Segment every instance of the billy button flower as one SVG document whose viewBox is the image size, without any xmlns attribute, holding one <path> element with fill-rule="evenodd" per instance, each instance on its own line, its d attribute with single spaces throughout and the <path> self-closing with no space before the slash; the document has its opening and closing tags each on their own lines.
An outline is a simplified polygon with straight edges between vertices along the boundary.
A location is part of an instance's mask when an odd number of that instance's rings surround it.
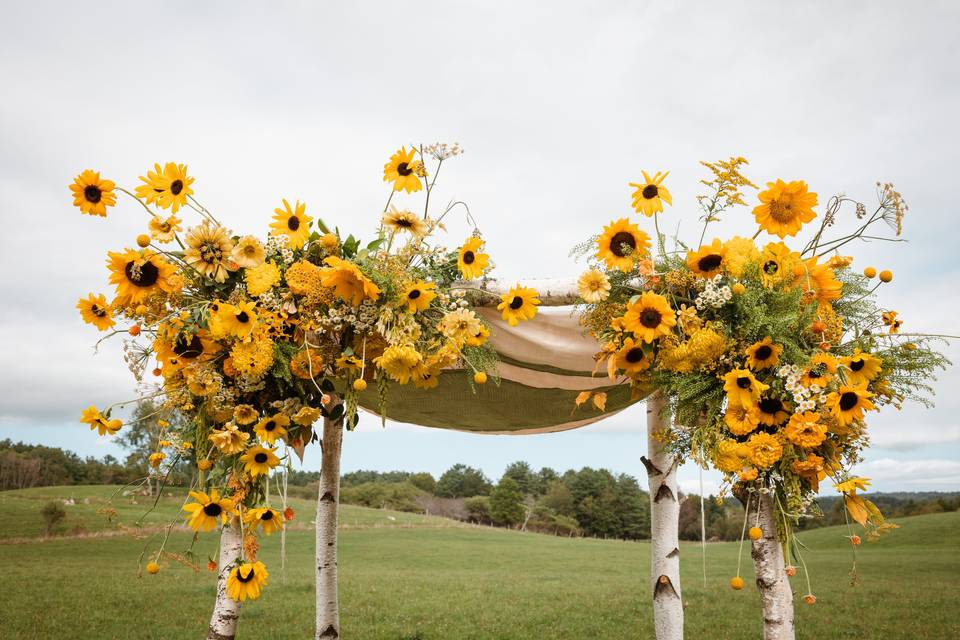
<svg viewBox="0 0 960 640">
<path fill-rule="evenodd" d="M 220 497 L 217 489 L 212 489 L 210 494 L 198 491 L 190 491 L 189 495 L 194 501 L 183 506 L 182 510 L 189 513 L 187 524 L 195 531 L 207 532 L 222 524 L 227 524 L 230 517 L 237 512 L 233 501 L 229 499 Z"/>
<path fill-rule="evenodd" d="M 751 371 L 744 369 L 734 369 L 723 376 L 724 384 L 724 390 L 727 394 L 728 399 L 731 403 L 751 408 L 756 407 L 760 399 L 761 394 L 769 388 L 769 386 L 757 380 Z"/>
<path fill-rule="evenodd" d="M 244 470 L 254 478 L 259 476 L 268 474 L 271 469 L 279 465 L 280 461 L 278 457 L 274 454 L 275 449 L 269 449 L 259 445 L 252 447 L 243 454 L 239 459 L 244 465 Z"/>
</svg>

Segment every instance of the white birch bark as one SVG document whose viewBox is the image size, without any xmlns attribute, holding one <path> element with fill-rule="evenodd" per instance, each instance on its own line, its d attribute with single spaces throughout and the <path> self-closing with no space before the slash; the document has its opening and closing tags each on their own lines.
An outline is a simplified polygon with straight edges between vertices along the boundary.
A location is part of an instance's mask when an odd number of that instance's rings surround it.
<svg viewBox="0 0 960 640">
<path fill-rule="evenodd" d="M 343 418 L 334 421 L 324 417 L 322 444 L 322 458 L 316 517 L 316 640 L 334 640 L 340 637 L 337 571 L 337 536 L 340 472 L 340 461 L 343 431 Z M 336 399 L 327 405 L 327 410 L 333 410 L 340 401 Z"/>
<path fill-rule="evenodd" d="M 232 599 L 227 593 L 227 577 L 241 554 L 242 539 L 239 524 L 232 526 L 237 522 L 235 518 L 229 525 L 222 527 L 220 545 L 218 583 L 216 600 L 208 631 L 207 640 L 234 640 L 238 624 L 240 603 Z"/>
<path fill-rule="evenodd" d="M 684 616 L 679 571 L 680 565 L 678 531 L 679 504 L 676 472 L 678 463 L 663 446 L 663 434 L 669 429 L 670 418 L 665 412 L 667 404 L 666 398 L 658 390 L 647 399 L 648 458 L 642 458 L 648 474 L 651 503 L 651 581 L 653 596 L 654 628 L 657 640 L 682 640 Z"/>
<path fill-rule="evenodd" d="M 773 500 L 770 494 L 762 493 L 759 497 L 759 516 L 757 525 L 764 532 L 760 539 L 752 542 L 752 550 L 757 586 L 762 599 L 764 640 L 793 640 L 795 636 L 793 598 L 791 587 L 785 569 L 785 560 L 782 547 L 778 537 L 778 526 L 775 516 Z"/>
</svg>

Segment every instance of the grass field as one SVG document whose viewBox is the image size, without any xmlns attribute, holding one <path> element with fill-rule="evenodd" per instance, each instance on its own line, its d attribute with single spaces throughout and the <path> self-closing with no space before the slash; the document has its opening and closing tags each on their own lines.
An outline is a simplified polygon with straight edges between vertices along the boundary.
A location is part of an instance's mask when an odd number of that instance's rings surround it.
<svg viewBox="0 0 960 640">
<path fill-rule="evenodd" d="M 342 632 L 349 638 L 390 640 L 563 638 L 632 639 L 653 637 L 648 591 L 649 545 L 642 543 L 560 538 L 463 525 L 442 519 L 344 506 L 340 546 Z M 97 513 L 114 489 L 102 487 L 59 487 L 0 493 L 0 564 L 3 568 L 4 597 L 0 599 L 0 637 L 5 639 L 46 638 L 203 638 L 214 594 L 214 575 L 166 559 L 159 575 L 137 578 L 137 559 L 147 542 L 156 548 L 157 538 L 136 539 Z M 858 558 L 861 585 L 849 586 L 850 550 L 843 529 L 819 529 L 803 535 L 818 604 L 797 604 L 798 639 L 960 638 L 960 512 L 901 519 L 901 528 L 876 544 L 864 544 Z M 264 541 L 261 556 L 271 570 L 270 584 L 261 599 L 243 607 L 240 638 L 311 638 L 314 614 L 312 504 L 294 500 L 299 526 L 288 533 L 286 577 L 281 576 L 278 535 Z M 743 561 L 747 589 L 735 593 L 726 585 L 736 566 L 737 544 L 708 544 L 706 587 L 703 582 L 699 545 L 687 544 L 682 549 L 687 638 L 721 639 L 760 638 L 759 599 L 754 588 L 748 550 Z M 74 497 L 64 528 L 66 532 L 116 530 L 110 537 L 65 535 L 41 540 L 40 506 L 53 497 Z M 148 505 L 145 498 L 120 497 L 112 503 L 122 525 L 131 525 Z M 156 526 L 177 512 L 183 496 L 163 497 L 149 522 Z M 194 550 L 202 561 L 216 550 L 216 535 L 202 535 Z M 176 531 L 166 548 L 181 552 L 190 545 L 191 534 Z M 806 592 L 799 575 L 793 585 L 799 594 Z"/>
</svg>

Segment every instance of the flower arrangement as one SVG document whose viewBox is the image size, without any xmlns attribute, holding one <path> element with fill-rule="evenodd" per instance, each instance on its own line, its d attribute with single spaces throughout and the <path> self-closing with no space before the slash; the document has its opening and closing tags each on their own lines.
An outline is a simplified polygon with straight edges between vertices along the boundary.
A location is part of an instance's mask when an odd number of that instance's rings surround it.
<svg viewBox="0 0 960 640">
<path fill-rule="evenodd" d="M 703 162 L 711 176 L 702 182 L 708 192 L 698 197 L 702 226 L 698 244 L 689 247 L 676 237 L 669 249 L 658 218 L 673 200 L 664 185 L 665 173 L 645 174 L 639 183 L 631 183 L 633 209 L 654 221 L 654 239 L 627 217 L 608 224 L 602 233 L 574 250 L 590 256 L 591 267 L 579 279 L 583 324 L 603 345 L 595 359 L 611 378 L 627 376 L 636 389 L 658 388 L 668 397 L 675 423 L 665 445 L 681 459 L 690 457 L 702 465 L 711 464 L 726 475 L 725 489 L 746 499 L 760 492 L 773 497 L 783 546 L 797 558 L 800 550 L 791 533 L 791 524 L 819 514 L 814 499 L 822 481 L 829 476 L 843 495 L 850 519 L 865 527 L 868 541 L 892 527 L 871 502 L 857 493 L 868 485 L 868 479 L 853 476 L 850 470 L 868 444 L 866 416 L 888 404 L 899 408 L 906 399 L 929 403 L 931 376 L 948 363 L 933 347 L 939 336 L 903 332 L 897 312 L 881 307 L 873 294 L 893 279 L 892 272 L 868 267 L 858 274 L 840 250 L 857 239 L 898 241 L 907 205 L 891 184 L 877 184 L 879 203 L 870 214 L 864 204 L 842 196 L 832 197 L 809 239 L 792 247 L 786 243 L 817 217 L 818 197 L 805 182 L 776 180 L 760 192 L 753 214 L 759 228 L 754 236 L 705 241 L 708 226 L 729 211 L 746 206 L 745 191 L 758 188 L 741 172 L 748 161 L 736 157 L 716 162 Z M 856 228 L 848 234 L 829 234 L 848 212 Z M 893 237 L 877 237 L 874 227 L 883 221 L 893 230 Z"/>
<path fill-rule="evenodd" d="M 205 533 L 235 520 L 245 533 L 243 558 L 230 570 L 227 591 L 237 601 L 259 597 L 269 573 L 256 558 L 256 535 L 278 532 L 293 515 L 270 507 L 266 481 L 272 471 L 317 437 L 312 425 L 323 417 L 352 429 L 357 425 L 358 394 L 376 383 L 382 412 L 386 403 L 388 380 L 430 389 L 446 368 L 470 368 L 478 385 L 495 375 L 496 354 L 487 342 L 490 331 L 471 306 L 460 279 L 480 279 L 493 267 L 478 230 L 453 251 L 432 242 L 445 217 L 463 203 L 454 203 L 432 218 L 429 201 L 441 164 L 461 153 L 459 145 L 439 144 L 396 151 L 384 166 L 383 179 L 391 187 L 377 236 L 365 243 L 310 215 L 304 202 L 284 200 L 275 210 L 267 239 L 235 235 L 195 198 L 195 182 L 186 165 L 168 163 L 147 172 L 133 193 L 87 169 L 70 186 L 76 206 L 85 214 L 105 217 L 120 193 L 133 199 L 149 216 L 147 231 L 135 239 L 138 246 L 108 253 L 107 265 L 113 296 L 91 294 L 77 303 L 82 318 L 109 336 L 126 336 L 125 357 L 143 391 L 140 398 L 157 398 L 163 431 L 149 462 L 159 476 L 165 466 L 187 460 L 196 468 L 185 511 L 188 526 Z M 513 324 L 535 316 L 537 291 L 517 287 L 501 298 L 502 317 Z M 102 435 L 118 433 L 123 423 L 111 414 L 123 402 L 101 410 L 91 406 L 80 419 Z M 399 193 L 423 195 L 422 214 L 393 204 Z M 182 212 L 197 215 L 198 223 L 185 229 Z M 155 385 L 144 382 L 148 369 L 159 380 Z M 159 571 L 160 547 L 149 567 Z"/>
</svg>

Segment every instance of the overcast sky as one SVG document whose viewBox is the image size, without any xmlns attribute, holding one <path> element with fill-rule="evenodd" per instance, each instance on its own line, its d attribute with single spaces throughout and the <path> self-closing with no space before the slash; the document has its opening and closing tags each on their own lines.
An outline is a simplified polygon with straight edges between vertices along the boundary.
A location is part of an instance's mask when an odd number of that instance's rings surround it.
<svg viewBox="0 0 960 640">
<path fill-rule="evenodd" d="M 567 257 L 569 249 L 612 219 L 629 215 L 629 182 L 643 170 L 669 170 L 674 204 L 662 219 L 693 236 L 699 161 L 744 154 L 753 180 L 806 179 L 822 203 L 837 191 L 873 203 L 875 180 L 893 180 L 912 207 L 905 223 L 909 245 L 857 245 L 858 265 L 894 269 L 896 280 L 882 291 L 882 303 L 899 310 L 909 330 L 958 332 L 957 178 L 960 100 L 960 4 L 948 2 L 687 2 L 529 3 L 465 2 L 373 3 L 100 2 L 77 5 L 1 1 L 6 29 L 0 43 L 0 209 L 4 268 L 0 273 L 0 437 L 45 443 L 99 456 L 119 450 L 78 423 L 80 409 L 128 397 L 133 387 L 115 342 L 92 355 L 97 334 L 73 309 L 78 297 L 90 291 L 108 293 L 104 253 L 127 246 L 145 229 L 145 214 L 128 199 L 102 219 L 79 215 L 66 186 L 80 170 L 91 167 L 128 188 L 155 162 L 188 162 L 198 198 L 237 233 L 263 235 L 280 197 L 305 200 L 310 214 L 369 237 L 386 196 L 381 165 L 400 144 L 460 141 L 467 151 L 442 174 L 437 201 L 456 197 L 470 203 L 502 277 L 568 277 L 583 269 Z M 640 457 L 645 451 L 642 404 L 598 425 L 562 434 L 513 437 L 461 434 L 367 420 L 345 439 L 343 467 L 442 471 L 457 461 L 477 466 L 494 478 L 514 459 L 562 469 L 588 465 L 641 475 Z M 953 369 L 939 380 L 936 410 L 913 406 L 871 417 L 872 446 L 861 469 L 882 490 L 960 490 L 960 376 Z M 752 216 L 743 208 L 720 231 L 752 234 Z M 683 488 L 697 491 L 697 470 L 688 466 L 680 472 Z M 458 243 L 467 225 L 452 221 L 450 245 Z M 304 468 L 319 469 L 318 454 L 309 453 Z M 707 490 L 716 486 L 717 475 L 706 473 Z"/>
</svg>

